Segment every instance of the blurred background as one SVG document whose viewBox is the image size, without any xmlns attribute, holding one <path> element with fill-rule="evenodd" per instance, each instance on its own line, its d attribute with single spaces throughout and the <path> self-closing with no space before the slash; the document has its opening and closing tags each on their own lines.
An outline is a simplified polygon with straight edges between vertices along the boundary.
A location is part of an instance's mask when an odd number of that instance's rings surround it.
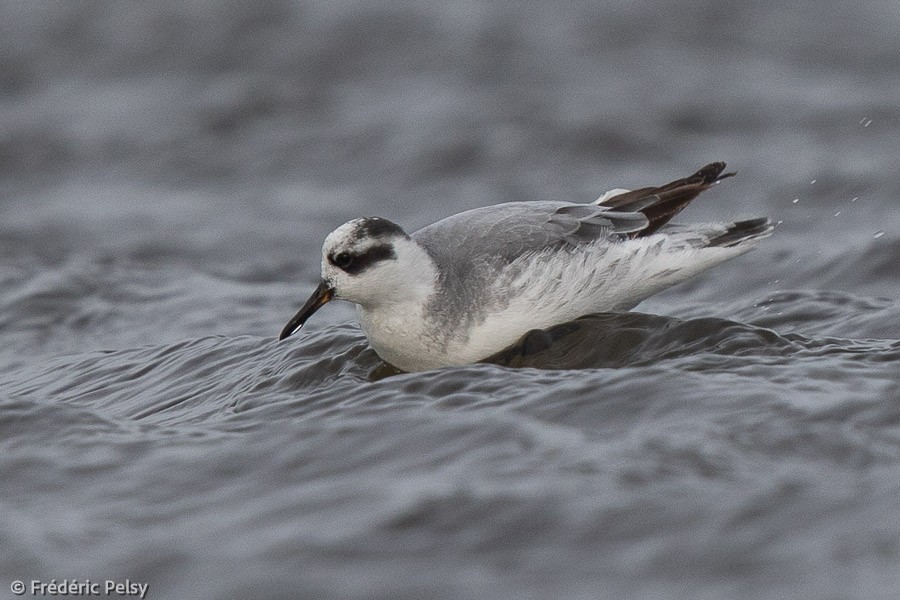
<svg viewBox="0 0 900 600">
<path fill-rule="evenodd" d="M 641 310 L 686 318 L 709 316 L 738 319 L 786 333 L 888 339 L 900 338 L 900 103 L 900 3 L 890 0 L 724 3 L 711 0 L 504 2 L 470 0 L 362 2 L 338 0 L 0 1 L 0 377 L 3 402 L 20 402 L 0 469 L 7 495 L 0 574 L 83 577 L 120 554 L 158 582 L 155 598 L 182 593 L 197 573 L 220 576 L 241 571 L 165 528 L 171 513 L 142 505 L 139 483 L 115 505 L 127 515 L 108 521 L 86 505 L 103 503 L 125 473 L 145 473 L 144 485 L 195 460 L 198 480 L 231 481 L 227 465 L 253 443 L 227 436 L 259 428 L 256 459 L 273 453 L 265 421 L 235 423 L 230 408 L 247 399 L 224 392 L 215 365 L 238 369 L 228 388 L 263 394 L 258 365 L 239 371 L 243 358 L 272 356 L 271 340 L 317 282 L 322 239 L 347 219 L 376 214 L 413 229 L 466 209 L 513 200 L 591 201 L 610 188 L 662 184 L 715 160 L 725 160 L 739 175 L 704 195 L 679 218 L 699 221 L 768 216 L 782 224 L 756 252 L 642 304 Z M 889 597 L 900 544 L 895 534 L 835 555 L 802 550 L 828 543 L 812 532 L 796 544 L 780 537 L 761 559 L 764 538 L 728 538 L 730 562 L 714 565 L 701 584 L 679 579 L 711 558 L 696 549 L 716 536 L 682 523 L 679 537 L 645 535 L 628 548 L 562 537 L 541 559 L 580 556 L 565 576 L 523 574 L 536 566 L 523 556 L 539 542 L 526 532 L 542 526 L 530 518 L 509 525 L 524 537 L 509 541 L 489 577 L 464 560 L 466 544 L 456 539 L 454 568 L 434 579 L 448 588 L 400 587 L 386 563 L 371 597 L 411 597 L 441 589 L 482 597 L 550 597 L 594 597 L 597 590 L 689 597 L 857 597 Z M 311 572 L 289 560 L 269 562 L 265 543 L 245 556 L 236 541 L 229 555 L 268 577 L 265 597 L 368 597 L 363 571 L 334 588 L 325 582 L 346 572 L 346 555 L 304 549 L 304 562 L 322 559 L 319 595 L 305 596 L 277 586 L 286 564 L 301 579 Z M 311 341 L 264 373 L 287 377 L 291 366 L 362 344 L 358 331 L 341 328 L 354 314 L 335 302 L 310 322 Z M 96 418 L 58 447 L 48 435 L 76 417 L 33 416 L 56 401 Z M 281 393 L 280 442 L 297 443 L 288 423 L 307 409 L 296 375 Z M 243 522 L 238 509 L 188 521 L 204 544 L 215 545 L 225 533 L 215 522 Z M 841 569 L 837 580 L 816 580 L 814 565 L 857 553 L 874 552 L 862 571 Z M 431 514 L 421 551 L 436 562 L 415 562 L 415 570 L 440 570 L 441 516 Z M 107 458 L 79 454 L 108 420 L 123 438 Z M 896 400 L 896 363 L 883 358 L 884 371 L 859 392 Z M 848 520 L 893 521 L 894 503 L 863 499 Z M 227 461 L 190 444 L 193 434 L 232 439 Z M 193 597 L 249 597 L 225 577 L 217 590 L 193 588 Z M 608 555 L 614 548 L 643 566 L 635 571 L 609 557 L 595 573 L 587 556 Z M 184 413 L 156 413 L 180 395 L 204 400 Z M 149 555 L 129 541 L 147 534 L 141 516 L 154 515 Z M 776 538 L 798 508 L 759 525 Z M 832 395 L 813 370 L 795 388 Z M 60 489 L 87 489 L 80 468 L 99 477 L 96 490 L 63 495 Z M 322 457 L 335 441 L 328 437 L 297 452 Z M 339 362 L 317 362 L 313 373 L 333 375 L 345 367 Z M 170 351 L 183 366 L 148 375 L 139 368 L 170 364 Z M 276 468 L 259 489 L 276 490 L 286 476 Z M 192 458 L 172 459 L 163 431 Z M 274 532 L 250 527 L 245 539 L 271 540 Z M 148 443 L 165 459 L 127 453 Z M 49 518 L 48 532 L 23 543 L 16 531 L 41 531 Z M 637 537 L 642 517 L 631 516 L 622 529 Z M 821 490 L 839 488 L 822 463 Z M 221 492 L 212 484 L 198 502 L 211 505 Z M 610 523 L 581 516 L 579 523 L 607 531 Z M 378 553 L 386 540 L 377 529 L 367 548 Z M 98 534 L 108 547 L 78 554 Z M 878 456 L 897 456 L 900 446 L 886 441 Z M 793 552 L 804 556 L 789 567 L 773 567 Z M 169 490 L 174 498 L 192 488 L 181 481 Z M 449 529 L 479 520 L 466 512 Z M 526 569 L 503 576 L 503 561 Z M 161 429 L 132 423 L 150 415 Z M 355 504 L 335 524 L 361 514 Z M 654 546 L 665 556 L 642 563 Z"/>
</svg>

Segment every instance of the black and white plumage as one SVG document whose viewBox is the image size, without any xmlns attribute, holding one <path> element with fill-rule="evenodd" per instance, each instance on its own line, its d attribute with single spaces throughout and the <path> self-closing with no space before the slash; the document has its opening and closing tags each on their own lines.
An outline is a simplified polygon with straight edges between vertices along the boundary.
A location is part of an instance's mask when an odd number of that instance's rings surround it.
<svg viewBox="0 0 900 600">
<path fill-rule="evenodd" d="M 751 249 L 754 241 L 769 235 L 774 227 L 767 218 L 727 223 L 675 225 L 668 222 L 704 189 L 733 174 L 724 174 L 725 163 L 709 164 L 691 176 L 659 187 L 606 192 L 595 204 L 556 202 L 512 202 L 461 212 L 407 235 L 397 224 L 381 218 L 354 219 L 329 234 L 323 246 L 322 283 L 281 333 L 281 340 L 298 330 L 312 313 L 335 296 L 358 304 L 360 323 L 373 348 L 384 360 L 401 369 L 411 371 L 476 362 L 511 345 L 529 330 L 553 326 L 592 313 L 628 310 L 651 295 Z"/>
</svg>

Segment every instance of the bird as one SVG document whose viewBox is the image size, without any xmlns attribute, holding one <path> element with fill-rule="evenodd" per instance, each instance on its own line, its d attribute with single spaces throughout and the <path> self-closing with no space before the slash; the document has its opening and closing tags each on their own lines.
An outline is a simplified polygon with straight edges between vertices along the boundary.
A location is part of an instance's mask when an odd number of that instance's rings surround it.
<svg viewBox="0 0 900 600">
<path fill-rule="evenodd" d="M 660 186 L 630 190 L 615 188 L 591 204 L 556 201 L 519 201 L 486 206 L 454 214 L 410 234 L 393 221 L 378 217 L 356 218 L 340 226 L 327 236 L 322 247 L 321 282 L 278 336 L 283 341 L 302 327 L 312 314 L 334 298 L 356 303 L 361 327 L 371 347 L 386 362 L 400 370 L 410 372 L 475 363 L 514 344 L 527 332 L 566 323 L 588 314 L 627 311 L 650 296 L 754 248 L 757 241 L 770 235 L 775 227 L 767 217 L 723 223 L 675 224 L 669 221 L 703 191 L 733 175 L 723 162 L 712 162 L 691 175 Z"/>
</svg>

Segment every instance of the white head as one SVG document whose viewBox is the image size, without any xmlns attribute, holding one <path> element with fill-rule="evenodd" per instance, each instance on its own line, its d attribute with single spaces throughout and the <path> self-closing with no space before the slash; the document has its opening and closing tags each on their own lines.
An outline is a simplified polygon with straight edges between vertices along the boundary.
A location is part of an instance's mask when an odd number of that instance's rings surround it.
<svg viewBox="0 0 900 600">
<path fill-rule="evenodd" d="M 279 339 L 284 339 L 299 329 L 316 310 L 333 298 L 345 299 L 370 310 L 376 310 L 381 306 L 405 301 L 432 293 L 435 268 L 426 251 L 414 241 L 396 223 L 377 217 L 367 217 L 350 220 L 327 236 L 322 249 L 322 281 L 307 302 L 283 330 Z"/>
</svg>

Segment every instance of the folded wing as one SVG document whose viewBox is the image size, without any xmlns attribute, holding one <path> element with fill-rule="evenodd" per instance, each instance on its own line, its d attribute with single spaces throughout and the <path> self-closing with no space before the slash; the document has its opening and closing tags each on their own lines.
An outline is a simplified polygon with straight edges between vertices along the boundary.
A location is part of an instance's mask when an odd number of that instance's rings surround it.
<svg viewBox="0 0 900 600">
<path fill-rule="evenodd" d="M 637 212 L 646 216 L 649 222 L 647 227 L 633 235 L 633 237 L 643 237 L 654 233 L 682 210 L 704 190 L 735 173 L 723 173 L 727 163 L 715 162 L 705 166 L 689 177 L 679 179 L 658 187 L 647 187 L 632 191 L 618 190 L 605 194 L 597 201 L 597 205 L 606 207 L 613 212 Z"/>
</svg>

